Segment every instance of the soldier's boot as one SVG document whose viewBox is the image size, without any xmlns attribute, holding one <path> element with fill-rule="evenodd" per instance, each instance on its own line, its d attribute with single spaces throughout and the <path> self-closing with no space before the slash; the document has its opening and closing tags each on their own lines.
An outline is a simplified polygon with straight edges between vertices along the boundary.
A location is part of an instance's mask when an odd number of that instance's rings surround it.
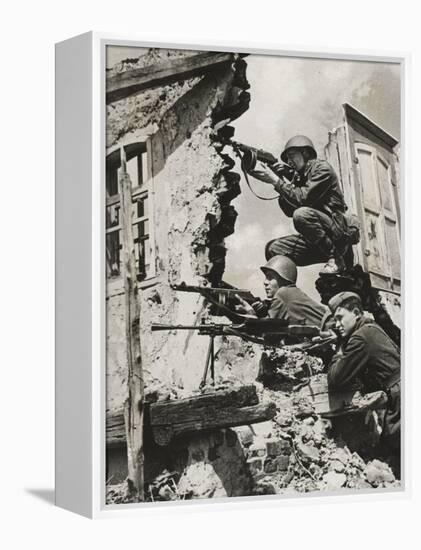
<svg viewBox="0 0 421 550">
<path fill-rule="evenodd" d="M 343 255 L 347 250 L 348 246 L 345 251 L 341 246 L 337 246 L 329 237 L 325 236 L 316 243 L 314 243 L 328 258 L 327 262 L 324 267 L 320 270 L 319 275 L 332 275 L 341 274 L 345 271 L 347 266 L 344 259 Z"/>
<path fill-rule="evenodd" d="M 334 256 L 338 265 L 340 272 L 348 271 L 353 267 L 354 263 L 354 256 L 352 246 L 348 237 L 344 236 L 343 238 L 338 241 L 335 241 L 335 254 Z"/>
<path fill-rule="evenodd" d="M 341 256 L 337 256 L 336 258 L 334 257 L 329 258 L 327 262 L 324 267 L 320 270 L 319 275 L 338 275 L 344 273 L 346 269 L 346 264 Z"/>
</svg>

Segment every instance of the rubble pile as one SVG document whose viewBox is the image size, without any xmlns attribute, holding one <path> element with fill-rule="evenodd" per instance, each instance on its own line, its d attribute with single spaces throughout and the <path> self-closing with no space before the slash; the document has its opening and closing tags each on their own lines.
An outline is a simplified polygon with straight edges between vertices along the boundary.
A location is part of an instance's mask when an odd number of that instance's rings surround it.
<svg viewBox="0 0 421 550">
<path fill-rule="evenodd" d="M 309 380 L 309 378 L 315 374 L 322 372 L 324 368 L 324 364 L 321 358 L 308 355 L 307 353 L 300 351 L 294 351 L 288 348 L 270 348 L 261 355 L 260 368 L 258 378 L 264 385 L 269 387 L 278 388 L 285 391 L 289 390 L 296 390 Z"/>
<path fill-rule="evenodd" d="M 277 405 L 278 413 L 265 435 L 256 437 L 253 443 L 247 447 L 247 460 L 255 482 L 254 494 L 286 494 L 316 491 L 333 491 L 341 489 L 361 489 L 395 487 L 400 485 L 388 465 L 377 459 L 366 463 L 358 453 L 350 451 L 343 441 L 338 441 L 331 437 L 331 422 L 322 418 L 315 413 L 312 402 L 293 393 L 285 393 L 263 389 Z"/>
<path fill-rule="evenodd" d="M 322 360 L 299 351 L 294 351 L 284 348 L 263 353 L 260 371 L 260 378 L 263 383 L 260 388 L 261 398 L 268 398 L 276 404 L 277 414 L 273 421 L 267 424 L 266 428 L 257 425 L 252 427 L 258 434 L 251 445 L 244 444 L 247 449 L 247 461 L 254 478 L 256 494 L 274 493 L 278 494 L 299 493 L 313 491 L 332 491 L 340 489 L 362 489 L 399 486 L 400 482 L 396 479 L 389 465 L 377 459 L 365 461 L 357 452 L 351 452 L 344 441 L 334 435 L 331 421 L 318 415 L 311 400 L 300 392 L 305 385 L 319 381 L 325 368 Z"/>
<path fill-rule="evenodd" d="M 331 420 L 322 417 L 316 413 L 312 400 L 300 391 L 305 386 L 321 379 L 324 366 L 322 361 L 303 352 L 284 349 L 266 351 L 263 355 L 263 383 L 255 382 L 260 402 L 269 401 L 275 403 L 277 412 L 273 420 L 251 425 L 193 435 L 184 444 L 187 458 L 184 463 L 175 461 L 172 468 L 163 471 L 155 478 L 146 484 L 145 498 L 149 501 L 166 501 L 229 496 L 275 494 L 283 495 L 321 491 L 353 490 L 400 487 L 400 481 L 396 479 L 389 465 L 378 458 L 364 460 L 357 452 L 350 450 L 342 439 L 334 434 Z M 152 401 L 156 399 L 175 399 L 186 396 L 181 388 L 173 389 L 163 388 L 157 383 L 148 392 Z M 107 504 L 130 502 L 130 498 L 126 493 L 127 484 L 107 485 Z M 216 387 L 207 386 L 204 390 L 208 392 L 240 385 L 234 378 Z M 176 454 L 180 449 L 172 451 Z"/>
</svg>

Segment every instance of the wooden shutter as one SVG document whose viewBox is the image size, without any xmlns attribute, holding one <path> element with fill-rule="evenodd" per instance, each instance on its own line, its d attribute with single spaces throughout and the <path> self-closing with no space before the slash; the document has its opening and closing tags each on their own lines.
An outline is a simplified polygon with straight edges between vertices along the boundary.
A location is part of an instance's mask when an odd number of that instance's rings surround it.
<svg viewBox="0 0 421 550">
<path fill-rule="evenodd" d="M 392 186 L 390 165 L 380 156 L 375 148 L 366 144 L 355 143 L 356 155 L 364 216 L 364 235 L 363 252 L 367 259 L 367 268 L 374 277 L 374 282 L 382 288 L 394 290 L 400 288 L 400 242 L 399 231 L 397 222 L 396 207 Z"/>
</svg>

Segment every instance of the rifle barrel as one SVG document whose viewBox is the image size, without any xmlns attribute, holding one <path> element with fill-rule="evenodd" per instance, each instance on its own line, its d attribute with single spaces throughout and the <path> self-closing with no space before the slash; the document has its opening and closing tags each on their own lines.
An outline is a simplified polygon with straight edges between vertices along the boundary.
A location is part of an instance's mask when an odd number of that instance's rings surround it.
<svg viewBox="0 0 421 550">
<path fill-rule="evenodd" d="M 232 325 L 225 324 L 217 325 L 213 324 L 191 325 L 178 325 L 156 324 L 151 324 L 151 331 L 160 331 L 183 330 L 196 330 L 200 331 L 213 330 L 222 330 L 226 327 L 230 327 Z"/>
<path fill-rule="evenodd" d="M 223 288 L 218 287 L 196 286 L 189 285 L 183 284 L 174 284 L 170 286 L 174 290 L 178 291 L 198 293 L 203 292 L 210 292 L 218 294 L 233 295 L 237 294 L 241 296 L 242 295 L 250 295 L 250 291 L 245 289 Z"/>
</svg>

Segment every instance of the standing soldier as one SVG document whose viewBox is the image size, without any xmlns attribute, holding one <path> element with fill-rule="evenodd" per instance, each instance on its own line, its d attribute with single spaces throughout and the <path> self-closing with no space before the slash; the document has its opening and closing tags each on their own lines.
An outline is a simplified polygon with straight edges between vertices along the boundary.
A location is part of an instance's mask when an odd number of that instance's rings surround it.
<svg viewBox="0 0 421 550">
<path fill-rule="evenodd" d="M 298 234 L 277 238 L 267 243 L 265 252 L 267 261 L 275 255 L 283 255 L 289 257 L 299 266 L 303 266 L 327 262 L 320 274 L 339 273 L 352 266 L 353 260 L 351 236 L 345 215 L 347 208 L 335 173 L 332 167 L 327 161 L 318 159 L 313 143 L 308 137 L 300 135 L 289 139 L 281 156 L 281 160 L 294 168 L 295 174 L 291 181 L 286 180 L 281 164 L 274 164 L 269 167 L 260 163 L 258 169 L 249 172 L 253 177 L 272 185 L 279 194 L 279 204 L 283 212 L 292 219 Z"/>
<path fill-rule="evenodd" d="M 391 450 L 396 461 L 395 466 L 398 472 L 400 468 L 400 436 L 401 432 L 400 389 L 400 354 L 398 348 L 385 332 L 373 321 L 364 317 L 361 300 L 358 294 L 351 292 L 342 292 L 332 297 L 328 304 L 333 314 L 336 326 L 341 338 L 341 344 L 328 368 L 328 384 L 331 389 L 346 389 L 352 387 L 355 381 L 359 381 L 362 385 L 365 392 L 383 391 L 387 394 L 388 400 L 382 435 L 382 439 L 386 449 Z"/>
</svg>

